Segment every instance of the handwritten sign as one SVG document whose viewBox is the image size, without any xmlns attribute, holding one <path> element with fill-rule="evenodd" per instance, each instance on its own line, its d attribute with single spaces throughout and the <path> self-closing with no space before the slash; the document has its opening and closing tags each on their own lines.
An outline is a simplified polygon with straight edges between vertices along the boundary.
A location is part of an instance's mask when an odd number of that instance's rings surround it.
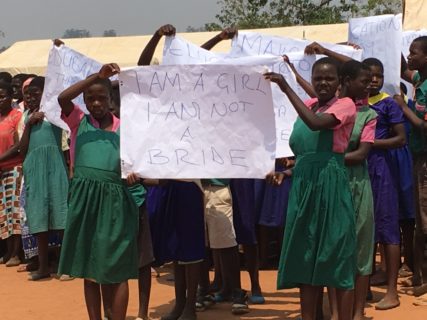
<svg viewBox="0 0 427 320">
<path fill-rule="evenodd" d="M 400 64 L 402 45 L 402 14 L 397 15 L 390 15 L 374 16 L 363 18 L 358 18 L 350 19 L 349 24 L 349 41 L 353 43 L 357 44 L 363 48 L 363 59 L 374 57 L 382 61 L 385 70 L 384 77 L 384 91 L 390 94 L 396 94 L 400 92 L 399 88 L 400 80 Z"/>
<path fill-rule="evenodd" d="M 302 97 L 307 97 L 305 91 L 297 84 L 295 76 L 289 67 L 283 60 L 281 56 L 268 54 L 260 55 L 219 55 L 199 47 L 177 36 L 166 38 L 163 63 L 172 65 L 183 64 L 198 64 L 202 63 L 225 64 L 256 66 L 266 66 L 269 70 L 283 74 L 293 89 Z M 272 90 L 274 107 L 276 122 L 276 157 L 285 157 L 294 156 L 289 146 L 289 138 L 296 120 L 297 114 L 286 95 L 279 89 L 277 85 L 273 85 Z M 288 55 L 292 62 L 297 65 L 309 77 L 312 65 L 315 61 L 313 57 L 304 56 L 303 52 L 293 52 Z M 171 48 L 180 54 L 172 54 Z"/>
<path fill-rule="evenodd" d="M 119 76 L 122 106 L 121 115 L 121 156 L 123 177 L 133 171 L 142 177 L 183 179 L 206 178 L 262 178 L 274 167 L 275 145 L 274 115 L 270 83 L 263 78 L 263 67 L 223 65 L 177 65 L 175 66 L 159 66 L 141 67 L 122 71 Z"/>
<path fill-rule="evenodd" d="M 99 71 L 101 64 L 68 47 L 64 46 L 59 47 L 53 46 L 49 54 L 44 91 L 42 97 L 40 110 L 44 112 L 47 120 L 52 123 L 65 130 L 70 130 L 61 117 L 61 110 L 57 100 L 59 94 L 64 90 L 70 86 L 92 74 Z M 82 94 L 73 101 L 77 104 L 87 113 Z"/>
<path fill-rule="evenodd" d="M 217 61 L 226 56 L 226 54 L 216 53 L 211 52 L 196 45 L 178 36 L 170 36 L 166 37 L 163 52 L 162 64 L 165 65 L 188 64 L 204 64 L 213 62 Z"/>
</svg>

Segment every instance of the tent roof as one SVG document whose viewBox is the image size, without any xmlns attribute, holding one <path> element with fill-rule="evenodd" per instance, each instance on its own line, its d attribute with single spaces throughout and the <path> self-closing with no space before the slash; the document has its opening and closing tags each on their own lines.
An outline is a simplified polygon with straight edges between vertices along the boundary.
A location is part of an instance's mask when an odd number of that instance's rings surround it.
<svg viewBox="0 0 427 320">
<path fill-rule="evenodd" d="M 146 36 L 107 37 L 97 38 L 64 39 L 66 45 L 102 63 L 116 62 L 122 67 L 127 67 L 136 65 L 139 55 L 150 39 L 151 35 Z M 17 42 L 4 52 L 0 54 L 0 71 L 7 71 L 13 74 L 22 73 L 32 73 L 43 75 L 46 69 L 49 51 L 52 45 L 52 40 L 32 40 Z M 334 25 L 298 26 L 278 28 L 247 30 L 267 34 L 297 38 L 304 38 L 312 40 L 330 42 L 332 43 L 343 42 L 347 40 L 348 24 L 336 24 Z M 218 32 L 198 32 L 196 33 L 180 33 L 179 35 L 191 42 L 200 45 L 216 35 Z M 230 48 L 230 41 L 223 41 L 216 46 L 212 51 L 219 52 L 227 52 Z M 154 57 L 160 61 L 162 56 L 163 44 L 163 39 L 159 44 L 155 53 Z"/>
</svg>

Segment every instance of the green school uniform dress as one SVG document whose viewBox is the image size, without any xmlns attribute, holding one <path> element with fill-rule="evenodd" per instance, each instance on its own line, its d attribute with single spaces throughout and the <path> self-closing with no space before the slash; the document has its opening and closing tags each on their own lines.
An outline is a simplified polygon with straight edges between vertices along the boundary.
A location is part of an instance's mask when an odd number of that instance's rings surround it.
<svg viewBox="0 0 427 320">
<path fill-rule="evenodd" d="M 25 187 L 26 197 L 25 210 L 30 234 L 45 232 L 51 230 L 61 230 L 65 228 L 68 205 L 67 201 L 68 197 L 68 180 L 67 169 L 62 149 L 62 129 L 44 120 L 40 123 L 32 126 L 27 154 L 23 166 L 23 171 L 25 178 Z M 24 115 L 26 122 L 28 115 L 28 110 Z"/>
<path fill-rule="evenodd" d="M 80 123 L 77 134 L 75 154 L 74 175 L 70 187 L 69 209 L 60 261 L 59 272 L 76 277 L 90 279 L 102 284 L 110 284 L 119 283 L 137 277 L 138 267 L 137 235 L 138 229 L 138 209 L 134 199 L 121 179 L 120 162 L 120 139 L 117 133 L 95 128 L 89 121 L 89 116 L 84 116 Z"/>
<path fill-rule="evenodd" d="M 356 250 L 355 217 L 348 177 L 347 170 L 344 164 L 344 154 L 333 152 L 333 130 L 312 131 L 299 117 L 294 126 L 290 139 L 290 145 L 296 157 L 296 164 L 293 170 L 292 181 L 292 186 L 290 191 L 286 225 L 278 273 L 277 289 L 293 288 L 303 284 L 315 286 L 327 286 L 344 289 L 353 289 L 356 267 L 355 248 Z"/>
<path fill-rule="evenodd" d="M 374 224 L 374 212 L 373 197 L 367 162 L 366 160 L 361 164 L 347 167 L 352 195 L 356 221 L 356 227 L 357 247 L 356 251 L 357 259 L 357 274 L 362 275 L 370 275 L 372 271 L 375 229 Z M 377 117 L 376 112 L 367 106 L 363 106 L 358 110 L 356 119 L 347 150 L 349 152 L 356 150 L 359 146 L 362 133 L 366 124 Z"/>
</svg>

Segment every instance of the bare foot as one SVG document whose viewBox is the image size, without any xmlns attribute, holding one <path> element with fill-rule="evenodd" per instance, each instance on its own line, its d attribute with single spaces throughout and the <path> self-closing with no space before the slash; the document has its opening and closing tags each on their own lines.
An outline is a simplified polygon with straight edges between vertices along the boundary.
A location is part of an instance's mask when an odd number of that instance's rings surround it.
<svg viewBox="0 0 427 320">
<path fill-rule="evenodd" d="M 375 305 L 375 309 L 378 310 L 388 310 L 399 306 L 400 304 L 400 302 L 398 296 L 391 295 L 387 295 Z"/>
</svg>

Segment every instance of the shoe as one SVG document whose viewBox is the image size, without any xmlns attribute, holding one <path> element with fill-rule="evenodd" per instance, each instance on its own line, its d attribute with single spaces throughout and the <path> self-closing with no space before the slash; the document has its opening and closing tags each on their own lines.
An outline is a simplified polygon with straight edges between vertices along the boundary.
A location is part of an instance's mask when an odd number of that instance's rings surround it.
<svg viewBox="0 0 427 320">
<path fill-rule="evenodd" d="M 59 277 L 59 281 L 70 281 L 75 279 L 74 277 L 67 275 L 64 274 Z"/>
<path fill-rule="evenodd" d="M 214 294 L 213 299 L 215 303 L 219 303 L 232 301 L 231 300 L 231 296 L 224 294 L 220 292 L 218 292 Z"/>
<path fill-rule="evenodd" d="M 233 298 L 232 309 L 231 311 L 233 315 L 241 315 L 245 314 L 249 312 L 249 308 L 247 304 L 247 300 L 248 298 L 246 292 L 246 291 L 239 289 L 235 289 L 233 293 Z"/>
<path fill-rule="evenodd" d="M 38 281 L 43 279 L 47 279 L 51 277 L 50 274 L 50 273 L 45 274 L 33 273 L 29 275 L 28 280 L 33 281 Z"/>
<path fill-rule="evenodd" d="M 260 294 L 257 294 L 249 296 L 249 302 L 252 304 L 264 304 L 265 302 L 265 298 Z"/>
<path fill-rule="evenodd" d="M 12 267 L 19 266 L 21 263 L 21 259 L 20 261 L 19 257 L 16 256 L 11 258 L 5 263 L 6 267 Z"/>
</svg>

